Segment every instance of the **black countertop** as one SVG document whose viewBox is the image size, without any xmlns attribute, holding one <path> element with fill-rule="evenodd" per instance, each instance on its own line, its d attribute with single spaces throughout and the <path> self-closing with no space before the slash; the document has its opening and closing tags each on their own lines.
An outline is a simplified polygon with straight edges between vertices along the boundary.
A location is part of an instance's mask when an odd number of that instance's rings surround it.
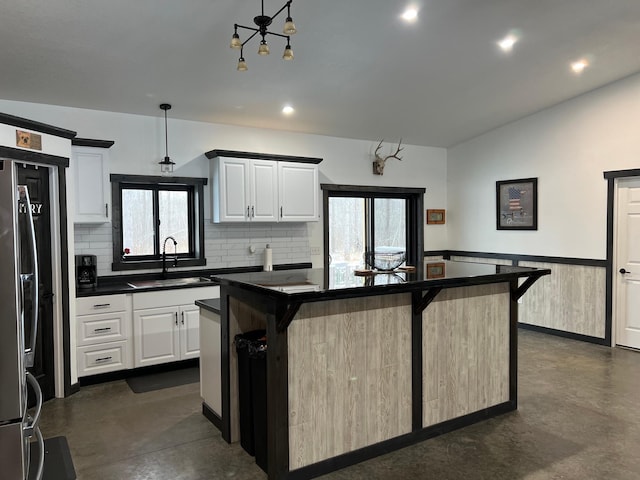
<svg viewBox="0 0 640 480">
<path fill-rule="evenodd" d="M 530 283 L 519 293 L 518 298 L 538 278 L 551 273 L 551 269 L 543 269 L 451 261 L 440 261 L 436 262 L 426 262 L 423 271 L 409 272 L 378 273 L 371 275 L 355 275 L 354 270 L 344 266 L 331 267 L 327 273 L 324 269 L 304 269 L 292 271 L 255 272 L 213 276 L 223 286 L 238 287 L 277 299 L 300 301 L 316 301 L 332 298 L 341 298 L 428 290 L 432 288 L 448 288 L 493 283 L 506 282 L 520 278 L 531 278 Z"/>
<path fill-rule="evenodd" d="M 196 300 L 195 304 L 200 307 L 219 315 L 220 313 L 220 299 L 218 298 L 210 299 Z"/>
<path fill-rule="evenodd" d="M 136 293 L 174 289 L 193 288 L 219 285 L 215 277 L 222 274 L 241 272 L 255 272 L 262 270 L 262 266 L 251 266 L 249 267 L 238 267 L 218 269 L 171 272 L 167 277 L 169 281 L 187 278 L 203 278 L 203 282 L 179 284 L 173 283 L 165 285 L 152 285 L 140 287 L 135 287 L 130 284 L 137 282 L 153 281 L 162 279 L 161 274 L 157 273 L 121 275 L 99 277 L 97 287 L 76 289 L 76 298 L 126 293 Z M 298 263 L 296 264 L 284 264 L 274 265 L 274 270 L 293 270 L 311 267 L 311 263 Z"/>
</svg>

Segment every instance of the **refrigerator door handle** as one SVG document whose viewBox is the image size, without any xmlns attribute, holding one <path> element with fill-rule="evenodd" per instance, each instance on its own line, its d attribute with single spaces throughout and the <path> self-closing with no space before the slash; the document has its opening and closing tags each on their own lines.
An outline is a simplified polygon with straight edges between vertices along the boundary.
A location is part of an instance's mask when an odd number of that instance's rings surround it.
<svg viewBox="0 0 640 480">
<path fill-rule="evenodd" d="M 28 218 L 29 238 L 29 244 L 32 255 L 32 263 L 33 273 L 21 275 L 22 290 L 24 291 L 24 284 L 27 280 L 31 283 L 32 303 L 32 323 L 30 343 L 25 346 L 25 364 L 26 368 L 31 368 L 34 364 L 35 347 L 37 335 L 39 308 L 39 269 L 35 230 L 31 206 L 28 189 L 26 185 L 19 185 L 17 189 L 18 191 L 18 202 L 23 207 Z M 24 302 L 21 309 L 23 309 L 22 316 L 24 315 Z"/>
<path fill-rule="evenodd" d="M 37 470 L 35 476 L 31 477 L 27 476 L 27 478 L 33 478 L 33 480 L 42 480 L 43 472 L 44 468 L 45 452 L 44 440 L 41 432 L 39 427 L 36 426 L 34 432 L 35 430 L 35 435 L 38 443 L 39 453 L 38 460 L 38 464 Z"/>
<path fill-rule="evenodd" d="M 29 436 L 33 436 L 31 430 L 35 429 L 38 425 L 41 413 L 43 401 L 43 397 L 41 389 L 35 377 L 31 373 L 27 371 L 26 376 L 27 383 L 31 386 L 34 392 L 36 399 L 36 403 L 34 415 L 26 421 L 24 429 L 29 431 Z"/>
<path fill-rule="evenodd" d="M 41 480 L 43 473 L 45 452 L 44 445 L 44 441 L 40 429 L 38 425 L 42 409 L 43 398 L 41 389 L 35 377 L 30 372 L 26 372 L 26 378 L 27 382 L 33 389 L 36 399 L 36 405 L 33 417 L 27 414 L 25 408 L 25 419 L 23 419 L 23 433 L 26 438 L 31 439 L 34 435 L 38 443 L 39 451 L 38 466 L 36 476 L 30 477 L 29 474 L 30 463 L 27 467 L 27 474 L 26 478 L 30 478 L 34 480 Z M 25 402 L 27 397 L 25 394 Z"/>
</svg>

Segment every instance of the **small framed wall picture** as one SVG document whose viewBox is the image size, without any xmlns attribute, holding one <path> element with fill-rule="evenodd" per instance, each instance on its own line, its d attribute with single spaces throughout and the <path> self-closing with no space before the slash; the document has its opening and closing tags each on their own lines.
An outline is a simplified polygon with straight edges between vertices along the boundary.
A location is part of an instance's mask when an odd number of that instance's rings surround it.
<svg viewBox="0 0 640 480">
<path fill-rule="evenodd" d="M 445 224 L 445 209 L 426 209 L 426 224 Z"/>
<path fill-rule="evenodd" d="M 426 263 L 426 279 L 443 278 L 446 274 L 445 269 L 446 267 L 444 262 L 439 262 L 435 263 Z"/>
<path fill-rule="evenodd" d="M 496 182 L 496 222 L 498 230 L 538 230 L 537 202 L 537 178 L 528 178 L 526 179 L 521 179 Z"/>
</svg>

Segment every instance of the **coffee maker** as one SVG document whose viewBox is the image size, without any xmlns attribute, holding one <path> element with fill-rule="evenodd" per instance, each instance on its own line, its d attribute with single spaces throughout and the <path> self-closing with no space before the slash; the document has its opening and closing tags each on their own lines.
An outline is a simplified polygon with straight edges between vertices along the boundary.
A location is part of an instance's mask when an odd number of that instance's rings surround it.
<svg viewBox="0 0 640 480">
<path fill-rule="evenodd" d="M 81 289 L 94 288 L 97 286 L 97 257 L 94 255 L 75 255 L 75 261 L 76 283 L 77 287 Z"/>
</svg>

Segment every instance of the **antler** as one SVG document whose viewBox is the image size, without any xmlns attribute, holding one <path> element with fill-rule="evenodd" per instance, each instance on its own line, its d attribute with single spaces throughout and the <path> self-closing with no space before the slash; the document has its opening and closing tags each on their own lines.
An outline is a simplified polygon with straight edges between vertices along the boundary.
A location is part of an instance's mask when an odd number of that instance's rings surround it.
<svg viewBox="0 0 640 480">
<path fill-rule="evenodd" d="M 402 140 L 401 138 L 395 153 L 393 155 L 389 155 L 383 159 L 385 161 L 390 158 L 394 158 L 401 161 L 402 159 L 403 158 L 396 156 L 405 148 L 401 148 L 401 144 Z"/>
<path fill-rule="evenodd" d="M 385 158 L 381 157 L 378 153 L 381 148 L 384 141 L 384 139 L 382 139 L 380 143 L 378 145 L 376 149 L 374 154 L 377 160 L 378 159 L 381 163 L 385 163 L 387 159 L 392 158 L 399 159 L 397 160 L 402 160 L 402 158 L 397 155 L 405 148 L 401 148 L 401 144 L 402 140 L 401 138 L 400 141 L 396 150 L 394 154 L 386 156 Z"/>
<path fill-rule="evenodd" d="M 377 159 L 378 157 L 381 161 L 382 159 L 378 154 L 378 152 L 382 146 L 382 144 L 384 141 L 384 139 L 383 138 L 377 147 L 374 154 Z"/>
</svg>

